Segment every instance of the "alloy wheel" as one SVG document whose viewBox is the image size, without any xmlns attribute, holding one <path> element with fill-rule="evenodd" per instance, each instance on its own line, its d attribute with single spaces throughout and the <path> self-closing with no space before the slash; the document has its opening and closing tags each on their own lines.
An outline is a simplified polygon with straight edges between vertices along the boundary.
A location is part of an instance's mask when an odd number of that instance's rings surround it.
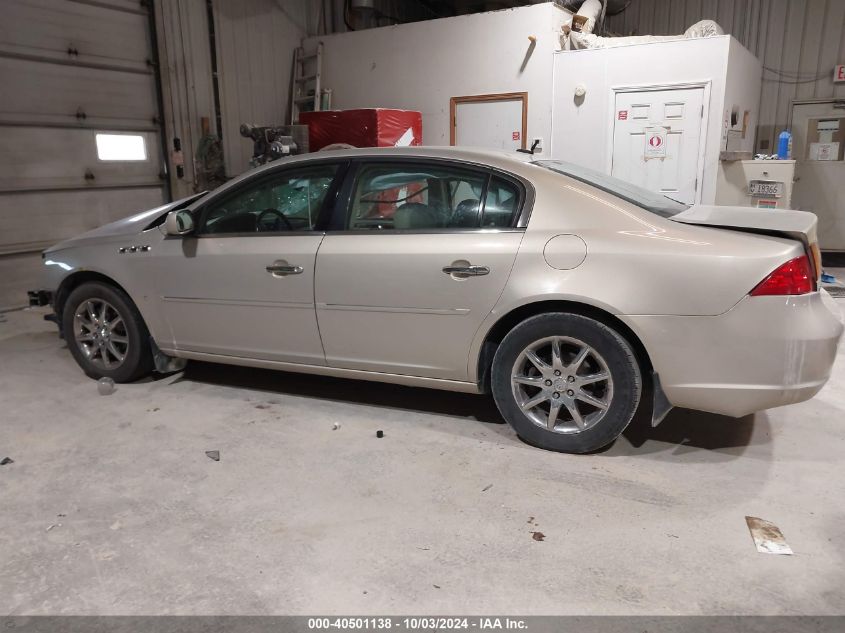
<svg viewBox="0 0 845 633">
<path fill-rule="evenodd" d="M 561 336 L 542 338 L 527 346 L 517 357 L 511 372 L 512 393 L 523 414 L 536 425 L 552 432 L 566 434 L 580 433 L 595 426 L 604 418 L 608 411 L 613 397 L 613 381 L 605 359 L 592 347 L 577 338 Z"/>
<path fill-rule="evenodd" d="M 110 371 L 119 368 L 125 361 L 129 348 L 129 337 L 124 318 L 111 303 L 99 298 L 90 298 L 81 302 L 74 312 L 73 331 L 75 343 L 88 361 L 98 368 Z"/>
</svg>

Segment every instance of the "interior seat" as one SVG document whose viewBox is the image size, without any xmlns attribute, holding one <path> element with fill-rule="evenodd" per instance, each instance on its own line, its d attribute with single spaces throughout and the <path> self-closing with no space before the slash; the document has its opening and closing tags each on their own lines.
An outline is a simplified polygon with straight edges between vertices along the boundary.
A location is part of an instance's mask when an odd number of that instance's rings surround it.
<svg viewBox="0 0 845 633">
<path fill-rule="evenodd" d="M 428 229 L 433 228 L 440 228 L 443 223 L 438 213 L 427 205 L 419 203 L 406 203 L 396 208 L 394 216 L 394 228 L 398 230 Z"/>
</svg>

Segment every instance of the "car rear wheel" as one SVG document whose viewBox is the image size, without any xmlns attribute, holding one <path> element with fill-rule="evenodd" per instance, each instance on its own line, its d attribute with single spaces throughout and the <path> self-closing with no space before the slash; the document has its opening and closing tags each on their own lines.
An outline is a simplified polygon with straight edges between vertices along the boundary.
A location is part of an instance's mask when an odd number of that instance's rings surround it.
<svg viewBox="0 0 845 633">
<path fill-rule="evenodd" d="M 141 316 L 131 299 L 119 289 L 101 282 L 90 282 L 81 285 L 72 291 L 65 302 L 62 318 L 64 334 L 72 356 L 87 375 L 93 378 L 110 377 L 116 382 L 129 382 L 149 373 L 154 366 L 149 340 L 149 334 Z"/>
<path fill-rule="evenodd" d="M 581 315 L 565 313 L 547 313 L 526 319 L 505 336 L 494 357 L 491 384 L 495 402 L 503 416 L 523 440 L 538 447 L 561 452 L 584 453 L 599 449 L 616 439 L 630 422 L 637 408 L 641 393 L 641 375 L 638 363 L 630 344 L 615 331 L 599 321 Z"/>
</svg>

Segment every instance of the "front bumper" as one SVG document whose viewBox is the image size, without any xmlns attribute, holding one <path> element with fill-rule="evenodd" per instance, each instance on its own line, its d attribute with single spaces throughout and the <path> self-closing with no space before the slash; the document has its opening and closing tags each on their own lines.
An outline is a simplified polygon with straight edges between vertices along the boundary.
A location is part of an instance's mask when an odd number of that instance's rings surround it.
<svg viewBox="0 0 845 633">
<path fill-rule="evenodd" d="M 52 292 L 44 290 L 30 290 L 28 293 L 30 307 L 39 307 L 52 304 Z"/>
<path fill-rule="evenodd" d="M 843 330 L 842 316 L 835 301 L 823 290 L 812 294 L 784 297 L 772 296 L 746 297 L 730 310 L 720 316 L 627 316 L 622 318 L 640 337 L 650 356 L 654 369 L 660 376 L 664 392 L 672 405 L 737 417 L 766 409 L 807 400 L 815 395 L 828 380 Z"/>
<path fill-rule="evenodd" d="M 54 297 L 52 291 L 42 290 L 33 290 L 28 292 L 30 307 L 41 307 L 49 305 L 54 306 Z M 61 320 L 55 312 L 51 312 L 43 316 L 44 320 L 54 323 L 58 327 L 60 338 L 64 338 L 62 329 Z"/>
</svg>

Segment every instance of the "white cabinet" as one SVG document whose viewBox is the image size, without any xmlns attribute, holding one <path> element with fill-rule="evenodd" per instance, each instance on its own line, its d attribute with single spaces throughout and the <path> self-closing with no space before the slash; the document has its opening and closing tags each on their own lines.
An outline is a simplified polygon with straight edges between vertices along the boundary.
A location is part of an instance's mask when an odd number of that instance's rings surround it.
<svg viewBox="0 0 845 633">
<path fill-rule="evenodd" d="M 746 206 L 761 208 L 775 208 L 786 209 L 791 208 L 791 202 L 795 168 L 795 160 L 738 160 L 734 161 L 722 161 L 719 166 L 715 200 L 716 205 Z"/>
</svg>

